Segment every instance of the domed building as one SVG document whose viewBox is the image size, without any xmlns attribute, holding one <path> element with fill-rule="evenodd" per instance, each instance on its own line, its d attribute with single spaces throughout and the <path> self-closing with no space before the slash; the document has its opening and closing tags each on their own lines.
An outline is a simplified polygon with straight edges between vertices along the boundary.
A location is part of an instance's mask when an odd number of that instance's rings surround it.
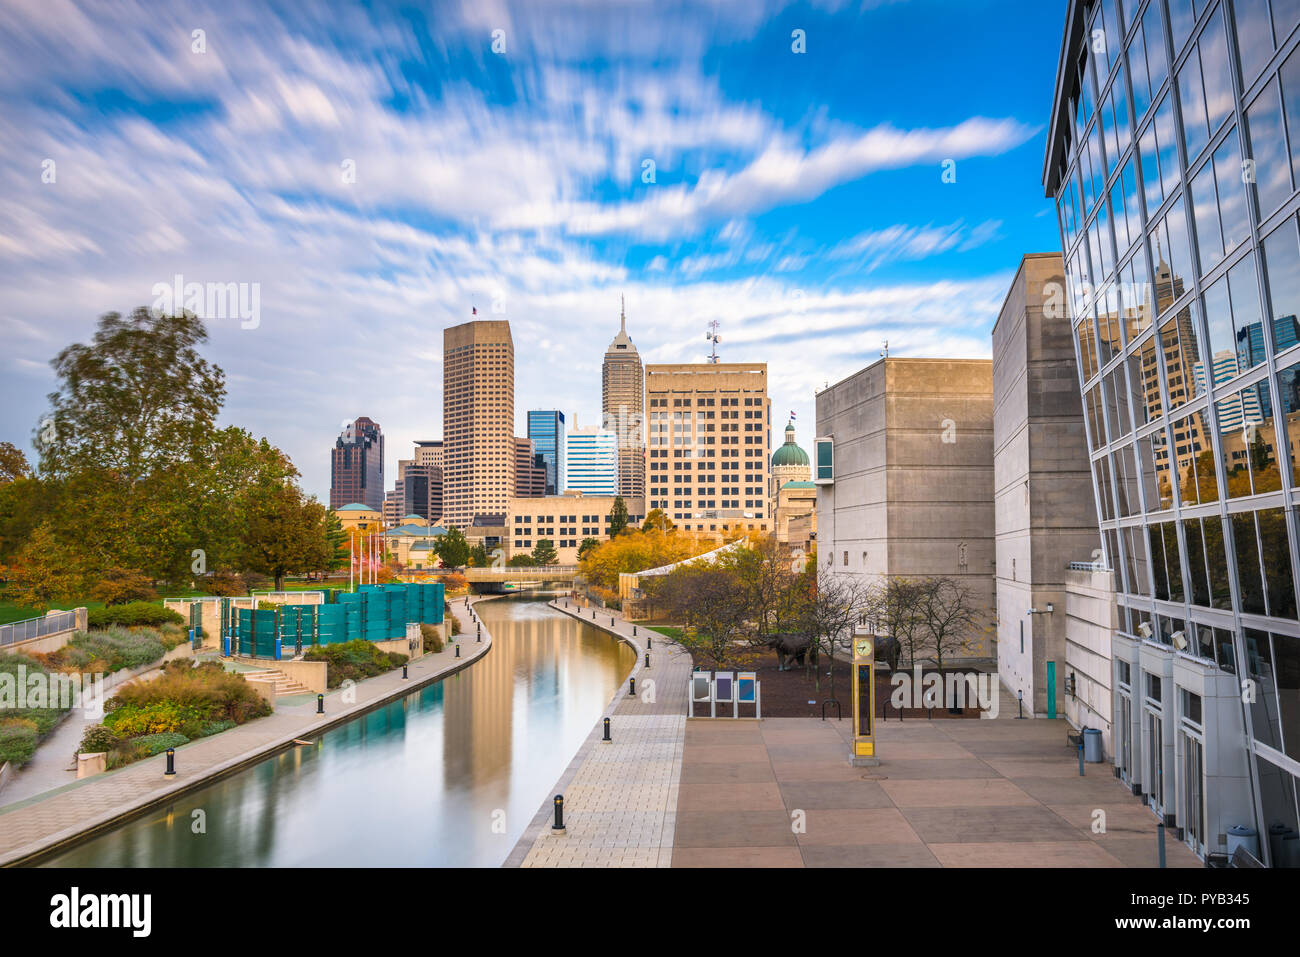
<svg viewBox="0 0 1300 957">
<path fill-rule="evenodd" d="M 806 551 L 811 548 L 816 536 L 816 508 L 817 488 L 811 481 L 810 459 L 806 451 L 797 444 L 793 419 L 785 427 L 785 442 L 772 454 L 770 499 L 776 537 L 778 541 Z"/>
</svg>

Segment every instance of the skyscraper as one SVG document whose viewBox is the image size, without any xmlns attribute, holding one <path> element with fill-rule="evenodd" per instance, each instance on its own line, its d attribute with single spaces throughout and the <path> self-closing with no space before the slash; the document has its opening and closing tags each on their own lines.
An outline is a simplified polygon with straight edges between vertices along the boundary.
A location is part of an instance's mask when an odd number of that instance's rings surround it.
<svg viewBox="0 0 1300 957">
<path fill-rule="evenodd" d="M 535 452 L 532 440 L 528 438 L 515 437 L 515 473 L 514 496 L 521 498 L 545 496 L 546 492 L 546 473 L 544 459 Z"/>
<path fill-rule="evenodd" d="M 616 435 L 618 447 L 618 493 L 626 498 L 642 498 L 645 493 L 645 453 L 646 439 L 644 428 L 645 372 L 638 353 L 626 331 L 625 306 L 620 314 L 620 331 L 611 342 L 605 354 L 602 369 L 602 401 L 603 427 Z"/>
<path fill-rule="evenodd" d="M 383 436 L 379 425 L 367 417 L 360 417 L 342 430 L 331 453 L 331 476 L 330 507 L 336 509 L 348 504 L 362 503 L 377 511 L 382 511 L 385 495 L 383 472 L 384 450 Z"/>
<path fill-rule="evenodd" d="M 768 510 L 770 401 L 767 395 L 767 368 L 765 363 L 696 363 L 646 366 L 647 424 L 649 454 L 647 511 L 661 508 L 675 524 L 688 531 L 715 532 L 738 528 L 761 531 L 774 530 L 773 520 Z"/>
<path fill-rule="evenodd" d="M 586 495 L 617 495 L 619 451 L 617 437 L 613 431 L 594 428 L 574 430 L 568 437 L 566 448 L 566 464 L 567 486 L 564 491 L 580 491 Z"/>
<path fill-rule="evenodd" d="M 463 530 L 469 527 L 476 515 L 504 515 L 515 484 L 514 389 L 514 353 L 509 323 L 504 320 L 474 320 L 444 330 L 443 523 Z"/>
<path fill-rule="evenodd" d="M 564 466 L 565 452 L 565 416 L 560 410 L 530 410 L 528 414 L 528 438 L 533 441 L 534 453 L 542 455 L 546 471 L 546 495 L 556 495 L 563 491 L 565 480 Z"/>
<path fill-rule="evenodd" d="M 1058 214 L 1102 542 L 1118 595 L 1118 628 L 1110 638 L 1115 770 L 1199 856 L 1228 853 L 1227 835 L 1248 826 L 1258 838 L 1248 850 L 1266 864 L 1284 867 L 1296 857 L 1282 836 L 1299 828 L 1300 729 L 1300 625 L 1297 620 L 1299 466 L 1285 432 L 1300 410 L 1293 384 L 1300 370 L 1286 319 L 1297 312 L 1300 240 L 1289 157 L 1300 153 L 1300 133 L 1281 107 L 1300 98 L 1300 6 L 1275 0 L 1236 2 L 1105 3 L 1070 0 L 1041 181 Z M 1104 371 L 1086 349 L 1106 289 L 1155 276 L 1155 314 L 1150 325 L 1132 330 Z M 1157 374 L 1142 384 L 1132 381 L 1144 367 Z M 1248 430 L 1246 420 L 1257 414 L 1265 420 Z M 1177 277 L 1164 295 L 1161 276 Z M 1260 176 L 1241 173 L 1256 161 Z"/>
</svg>

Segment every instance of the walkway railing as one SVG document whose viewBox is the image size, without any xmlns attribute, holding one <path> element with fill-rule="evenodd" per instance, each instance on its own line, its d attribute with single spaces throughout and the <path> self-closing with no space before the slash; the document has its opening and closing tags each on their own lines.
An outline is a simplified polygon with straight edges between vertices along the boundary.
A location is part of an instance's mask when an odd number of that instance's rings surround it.
<svg viewBox="0 0 1300 957">
<path fill-rule="evenodd" d="M 0 625 L 0 647 L 76 629 L 76 611 L 65 611 L 56 614 Z"/>
</svg>

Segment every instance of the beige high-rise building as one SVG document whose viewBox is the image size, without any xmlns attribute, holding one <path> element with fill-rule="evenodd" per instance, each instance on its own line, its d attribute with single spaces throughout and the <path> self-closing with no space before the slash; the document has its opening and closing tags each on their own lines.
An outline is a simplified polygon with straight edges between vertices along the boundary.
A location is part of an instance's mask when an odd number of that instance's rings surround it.
<svg viewBox="0 0 1300 957">
<path fill-rule="evenodd" d="M 708 533 L 738 529 L 770 531 L 775 527 L 769 508 L 769 456 L 770 400 L 767 395 L 767 368 L 765 362 L 646 365 L 648 463 L 646 475 L 647 510 L 662 509 L 680 529 Z"/>
<path fill-rule="evenodd" d="M 602 367 L 602 400 L 603 428 L 616 434 L 618 438 L 618 493 L 626 499 L 644 497 L 646 470 L 646 437 L 644 427 L 645 371 L 638 353 L 626 331 L 625 306 L 620 314 L 620 331 L 606 350 Z"/>
<path fill-rule="evenodd" d="M 504 515 L 515 488 L 514 383 L 514 354 L 509 322 L 501 320 L 473 320 L 444 330 L 444 351 L 443 524 L 466 530 L 477 515 Z"/>
</svg>

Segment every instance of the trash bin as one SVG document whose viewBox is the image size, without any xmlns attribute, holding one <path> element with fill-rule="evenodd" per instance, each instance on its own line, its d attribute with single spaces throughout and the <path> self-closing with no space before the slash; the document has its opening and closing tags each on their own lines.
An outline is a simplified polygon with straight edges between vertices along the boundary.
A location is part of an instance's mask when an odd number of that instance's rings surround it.
<svg viewBox="0 0 1300 957">
<path fill-rule="evenodd" d="M 1241 847 L 1257 860 L 1260 856 L 1256 830 L 1250 827 L 1237 825 L 1230 828 L 1227 833 L 1227 851 L 1230 859 L 1238 848 Z"/>
<path fill-rule="evenodd" d="M 1104 760 L 1102 732 L 1098 729 L 1084 728 L 1083 733 L 1084 753 L 1085 761 L 1089 763 L 1100 763 Z"/>
</svg>

